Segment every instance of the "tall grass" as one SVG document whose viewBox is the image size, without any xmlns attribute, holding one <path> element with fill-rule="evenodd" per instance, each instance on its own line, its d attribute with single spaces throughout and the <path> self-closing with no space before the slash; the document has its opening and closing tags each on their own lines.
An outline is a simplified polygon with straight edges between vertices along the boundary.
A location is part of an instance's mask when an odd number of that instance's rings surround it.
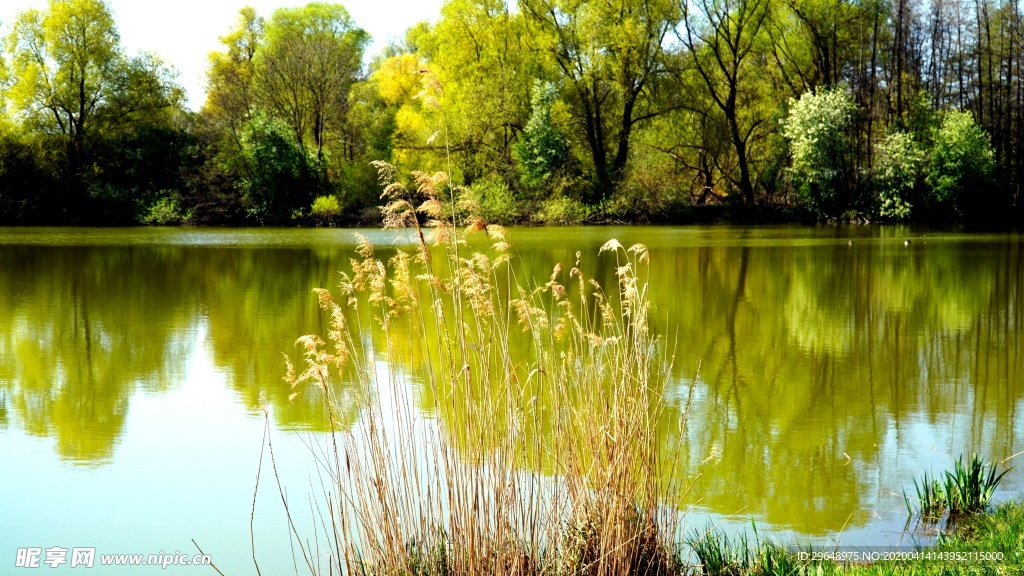
<svg viewBox="0 0 1024 576">
<path fill-rule="evenodd" d="M 355 407 L 361 412 L 353 427 L 334 424 L 327 444 L 318 448 L 320 493 L 314 511 L 319 533 L 297 546 L 309 573 L 384 574 L 670 574 L 678 571 L 674 542 L 684 486 L 671 444 L 685 425 L 685 415 L 666 428 L 664 421 L 668 362 L 648 323 L 648 252 L 641 244 L 625 247 L 613 239 L 600 248 L 600 258 L 614 259 L 615 286 L 603 286 L 589 277 L 580 253 L 572 263 L 554 264 L 550 277 L 539 280 L 519 275 L 502 228 L 472 221 L 465 232 L 454 225 L 449 199 L 455 195 L 446 174 L 414 174 L 414 184 L 407 187 L 389 164 L 377 163 L 384 189 L 386 227 L 414 229 L 415 246 L 385 259 L 363 238 L 336 291 L 318 290 L 319 303 L 330 324 L 326 336 L 303 336 L 304 364 L 297 369 L 289 363 L 287 379 L 297 388 L 312 386 L 321 395 L 332 424 Z M 487 245 L 470 249 L 469 233 L 481 236 Z M 420 404 L 431 404 L 434 415 L 424 416 Z"/>
</svg>

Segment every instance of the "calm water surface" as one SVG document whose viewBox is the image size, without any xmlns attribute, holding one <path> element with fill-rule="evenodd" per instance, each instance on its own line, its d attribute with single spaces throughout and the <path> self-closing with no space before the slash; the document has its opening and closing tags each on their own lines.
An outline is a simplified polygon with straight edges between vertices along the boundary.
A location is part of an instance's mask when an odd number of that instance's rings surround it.
<svg viewBox="0 0 1024 576">
<path fill-rule="evenodd" d="M 974 451 L 998 461 L 1024 450 L 1024 242 L 1020 235 L 927 234 L 899 228 L 717 227 L 514 229 L 510 235 L 520 265 L 537 278 L 547 278 L 555 261 L 571 266 L 579 249 L 597 278 L 612 279 L 614 261 L 597 255 L 598 247 L 611 237 L 650 246 L 652 317 L 668 341 L 677 341 L 670 409 L 679 409 L 695 381 L 681 473 L 694 483 L 687 522 L 703 526 L 709 517 L 741 527 L 753 519 L 786 538 L 840 539 L 844 544 L 896 543 L 906 518 L 901 490 L 925 469 L 944 470 L 958 454 Z M 291 500 L 305 505 L 312 480 L 307 444 L 325 425 L 316 396 L 289 401 L 282 357 L 300 334 L 325 331 L 311 289 L 334 286 L 353 255 L 354 235 L 350 230 L 0 229 L 0 573 L 8 572 L 18 547 L 95 547 L 98 553 L 195 553 L 193 538 L 226 574 L 253 573 L 249 525 L 264 425 L 260 399 L 267 399 L 278 468 Z M 277 489 L 263 476 L 253 519 L 256 553 L 264 573 L 293 572 L 287 530 Z M 413 243 L 409 235 L 362 230 L 384 251 Z M 1024 488 L 1024 471 L 1007 475 L 1005 495 Z M 429 418 L 435 413 L 428 396 L 420 394 L 418 407 Z M 199 568 L 171 567 L 171 573 L 195 573 Z"/>
</svg>

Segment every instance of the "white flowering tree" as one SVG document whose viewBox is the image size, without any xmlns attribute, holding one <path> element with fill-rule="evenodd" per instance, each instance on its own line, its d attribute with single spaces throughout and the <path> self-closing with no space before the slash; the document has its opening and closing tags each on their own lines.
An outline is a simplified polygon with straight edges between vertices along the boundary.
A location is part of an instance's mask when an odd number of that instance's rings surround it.
<svg viewBox="0 0 1024 576">
<path fill-rule="evenodd" d="M 879 216 L 895 220 L 905 220 L 910 217 L 913 207 L 911 199 L 925 166 L 926 154 L 921 145 L 914 140 L 911 134 L 901 131 L 894 131 L 885 137 L 877 146 L 878 162 L 875 171 L 875 183 L 879 198 Z"/>
<path fill-rule="evenodd" d="M 857 107 L 851 98 L 841 87 L 802 94 L 799 100 L 791 99 L 789 113 L 782 123 L 782 134 L 788 141 L 791 158 L 791 171 L 800 196 L 815 210 L 828 215 L 833 215 L 844 207 L 842 203 L 845 189 L 849 183 L 844 181 L 844 176 L 849 175 L 847 168 L 850 148 L 846 131 L 851 126 Z"/>
</svg>

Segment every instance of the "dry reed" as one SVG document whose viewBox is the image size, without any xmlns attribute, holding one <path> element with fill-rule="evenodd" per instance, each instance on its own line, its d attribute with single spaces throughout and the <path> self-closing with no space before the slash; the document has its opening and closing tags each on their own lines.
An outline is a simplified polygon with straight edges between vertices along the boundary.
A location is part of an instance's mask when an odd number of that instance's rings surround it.
<svg viewBox="0 0 1024 576">
<path fill-rule="evenodd" d="M 674 542 L 684 488 L 674 458 L 661 431 L 669 364 L 648 323 L 648 251 L 641 244 L 625 247 L 612 239 L 601 248 L 601 258 L 615 258 L 616 286 L 608 290 L 587 276 L 580 253 L 568 271 L 560 264 L 541 282 L 518 273 L 502 228 L 471 218 L 465 233 L 456 227 L 452 197 L 457 194 L 446 173 L 416 173 L 408 188 L 390 164 L 376 163 L 383 188 L 385 227 L 415 229 L 417 247 L 384 260 L 364 238 L 336 293 L 318 289 L 319 303 L 329 321 L 328 335 L 299 338 L 305 357 L 300 372 L 289 363 L 287 380 L 295 387 L 313 386 L 319 391 L 332 424 L 328 439 L 317 451 L 322 491 L 314 510 L 319 526 L 313 545 L 300 548 L 309 572 L 356 574 L 666 574 L 678 571 Z M 475 230 L 486 234 L 490 246 L 472 250 L 465 237 Z M 354 409 L 360 413 L 353 426 L 340 425 Z M 685 427 L 685 415 L 671 427 Z"/>
</svg>

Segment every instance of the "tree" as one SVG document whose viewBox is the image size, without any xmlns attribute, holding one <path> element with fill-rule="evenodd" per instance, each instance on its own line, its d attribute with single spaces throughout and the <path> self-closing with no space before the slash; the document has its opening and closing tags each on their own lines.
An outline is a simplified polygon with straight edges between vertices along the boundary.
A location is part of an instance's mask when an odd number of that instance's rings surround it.
<svg viewBox="0 0 1024 576">
<path fill-rule="evenodd" d="M 55 139 L 65 154 L 60 175 L 65 187 L 64 209 L 69 217 L 76 217 L 94 176 L 84 170 L 90 156 L 106 137 L 131 131 L 141 124 L 149 124 L 163 112 L 179 109 L 184 93 L 173 81 L 174 75 L 155 55 L 127 57 L 120 48 L 119 37 L 109 8 L 102 0 L 51 0 L 46 11 L 30 10 L 19 14 L 5 44 L 11 63 L 7 94 L 22 123 L 22 129 Z"/>
<path fill-rule="evenodd" d="M 692 64 L 707 90 L 708 95 L 723 116 L 736 157 L 739 173 L 738 181 L 734 181 L 740 191 L 745 204 L 754 204 L 754 185 L 751 173 L 749 146 L 757 128 L 768 119 L 763 116 L 741 114 L 744 109 L 752 109 L 755 105 L 751 98 L 758 97 L 750 81 L 756 69 L 753 59 L 756 42 L 769 14 L 768 0 L 699 0 L 691 7 L 688 0 L 682 0 L 684 23 L 682 38 L 692 56 Z"/>
<path fill-rule="evenodd" d="M 856 107 L 851 97 L 839 88 L 804 94 L 799 100 L 791 100 L 789 113 L 783 123 L 782 133 L 789 143 L 794 179 L 798 184 L 798 193 L 814 209 L 827 216 L 835 216 L 845 208 L 847 199 L 845 192 L 850 184 L 849 155 L 850 151 L 849 140 L 846 133 L 852 122 Z"/>
<path fill-rule="evenodd" d="M 301 8 L 281 8 L 275 12 L 266 26 L 264 45 L 255 53 L 254 60 L 257 90 L 264 107 L 291 127 L 300 146 L 307 150 L 309 140 L 318 162 L 323 162 L 325 147 L 329 138 L 344 140 L 345 118 L 348 107 L 349 90 L 361 72 L 363 52 L 369 41 L 368 33 L 357 27 L 343 5 L 311 3 Z"/>
<path fill-rule="evenodd" d="M 203 116 L 221 131 L 231 136 L 233 143 L 240 149 L 240 128 L 251 116 L 256 107 L 253 83 L 253 61 L 257 51 L 263 41 L 265 22 L 250 6 L 240 9 L 236 27 L 220 39 L 227 51 L 210 53 L 207 75 L 207 99 L 203 107 Z"/>
<path fill-rule="evenodd" d="M 569 106 L 590 156 L 595 182 L 592 190 L 584 200 L 594 205 L 607 197 L 624 175 L 634 130 L 638 125 L 663 113 L 668 109 L 657 96 L 658 88 L 666 73 L 665 62 L 668 35 L 679 23 L 679 9 L 674 0 L 522 0 L 519 5 L 533 31 L 537 47 L 546 55 L 562 88 L 563 99 Z"/>
<path fill-rule="evenodd" d="M 79 177 L 82 151 L 97 110 L 110 94 L 120 54 L 119 37 L 109 8 L 101 0 L 51 0 L 47 11 L 29 10 L 18 15 L 6 44 L 7 52 L 11 55 L 13 80 L 8 94 L 16 108 L 37 128 L 58 133 L 65 137 L 70 178 Z"/>
<path fill-rule="evenodd" d="M 546 180 L 565 163 L 568 153 L 568 146 L 564 134 L 552 123 L 551 112 L 556 96 L 555 88 L 552 83 L 536 80 L 532 90 L 532 111 L 528 122 L 516 145 L 515 149 L 523 180 L 527 185 L 536 186 Z"/>
<path fill-rule="evenodd" d="M 436 25 L 411 29 L 407 43 L 429 68 L 443 88 L 443 122 L 429 122 L 431 133 L 445 126 L 447 138 L 434 140 L 429 147 L 456 153 L 465 183 L 471 184 L 478 179 L 495 176 L 515 184 L 513 147 L 529 116 L 531 79 L 543 76 L 540 61 L 530 51 L 529 34 L 523 14 L 512 11 L 504 0 L 452 0 L 445 3 Z M 421 140 L 406 145 L 423 147 L 425 143 Z"/>
<path fill-rule="evenodd" d="M 879 214 L 884 217 L 896 220 L 905 220 L 911 216 L 914 201 L 913 194 L 922 174 L 926 157 L 925 152 L 909 133 L 900 131 L 891 132 L 878 146 L 879 160 L 875 173 L 875 178 L 879 200 Z"/>
<path fill-rule="evenodd" d="M 986 201 L 992 196 L 992 172 L 995 166 L 994 154 L 989 136 L 975 121 L 972 113 L 964 111 L 950 111 L 944 118 L 934 137 L 934 144 L 927 176 L 933 208 L 940 217 L 975 217 L 982 211 L 993 209 Z"/>
</svg>

